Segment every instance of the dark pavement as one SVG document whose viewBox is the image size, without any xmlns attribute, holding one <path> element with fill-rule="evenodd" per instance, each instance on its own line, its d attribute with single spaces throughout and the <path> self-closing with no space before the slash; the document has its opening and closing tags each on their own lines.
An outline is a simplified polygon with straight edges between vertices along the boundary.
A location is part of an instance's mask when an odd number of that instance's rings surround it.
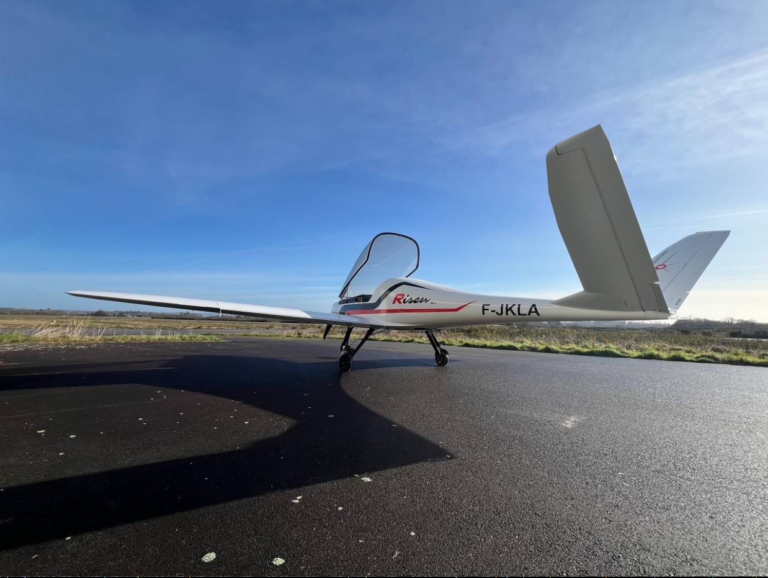
<svg viewBox="0 0 768 578">
<path fill-rule="evenodd" d="M 0 573 L 5 574 L 595 574 L 768 574 L 768 369 L 451 348 L 451 363 L 436 368 L 430 346 L 368 342 L 355 359 L 352 372 L 340 376 L 336 363 L 339 341 L 256 339 L 220 343 L 128 344 L 0 352 Z M 217 559 L 207 564 L 200 559 L 213 551 Z"/>
</svg>

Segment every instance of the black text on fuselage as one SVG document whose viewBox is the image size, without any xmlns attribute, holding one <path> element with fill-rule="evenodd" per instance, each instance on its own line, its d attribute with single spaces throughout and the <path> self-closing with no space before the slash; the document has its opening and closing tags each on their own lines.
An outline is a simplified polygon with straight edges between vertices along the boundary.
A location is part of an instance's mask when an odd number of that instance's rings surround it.
<svg viewBox="0 0 768 578">
<path fill-rule="evenodd" d="M 536 304 L 532 304 L 525 309 L 523 305 L 519 304 L 501 304 L 497 305 L 487 304 L 482 304 L 482 315 L 490 315 L 494 314 L 498 316 L 540 316 Z"/>
</svg>

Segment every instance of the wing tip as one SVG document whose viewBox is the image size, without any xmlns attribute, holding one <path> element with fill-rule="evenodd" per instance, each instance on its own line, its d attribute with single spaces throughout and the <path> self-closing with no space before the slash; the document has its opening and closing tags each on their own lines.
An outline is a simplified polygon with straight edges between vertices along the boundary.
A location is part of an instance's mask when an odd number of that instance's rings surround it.
<svg viewBox="0 0 768 578">
<path fill-rule="evenodd" d="M 86 291 L 81 291 L 65 291 L 66 294 L 77 297 L 87 298 L 91 298 L 102 295 L 104 295 L 98 292 Z"/>
</svg>

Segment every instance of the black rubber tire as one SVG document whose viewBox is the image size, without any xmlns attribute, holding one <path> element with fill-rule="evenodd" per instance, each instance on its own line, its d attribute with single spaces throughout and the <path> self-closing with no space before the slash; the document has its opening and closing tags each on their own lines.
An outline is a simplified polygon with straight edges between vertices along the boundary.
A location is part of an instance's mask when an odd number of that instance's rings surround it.
<svg viewBox="0 0 768 578">
<path fill-rule="evenodd" d="M 446 350 L 441 348 L 439 356 L 436 353 L 435 359 L 438 366 L 442 367 L 448 364 L 449 358 L 449 354 Z"/>
<path fill-rule="evenodd" d="M 342 373 L 350 371 L 352 359 L 350 355 L 344 352 L 339 358 L 338 362 L 339 368 Z"/>
</svg>

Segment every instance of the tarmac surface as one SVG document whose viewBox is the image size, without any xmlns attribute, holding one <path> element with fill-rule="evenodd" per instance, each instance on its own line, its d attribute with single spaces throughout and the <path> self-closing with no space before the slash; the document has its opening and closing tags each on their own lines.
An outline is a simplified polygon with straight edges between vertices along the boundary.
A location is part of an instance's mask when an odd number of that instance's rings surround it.
<svg viewBox="0 0 768 578">
<path fill-rule="evenodd" d="M 766 574 L 768 564 L 768 370 L 758 368 L 451 348 L 451 363 L 436 368 L 429 345 L 368 342 L 347 374 L 339 374 L 336 363 L 339 341 L 254 338 L 220 343 L 124 344 L 0 351 L 0 574 L 398 574 Z"/>
</svg>

